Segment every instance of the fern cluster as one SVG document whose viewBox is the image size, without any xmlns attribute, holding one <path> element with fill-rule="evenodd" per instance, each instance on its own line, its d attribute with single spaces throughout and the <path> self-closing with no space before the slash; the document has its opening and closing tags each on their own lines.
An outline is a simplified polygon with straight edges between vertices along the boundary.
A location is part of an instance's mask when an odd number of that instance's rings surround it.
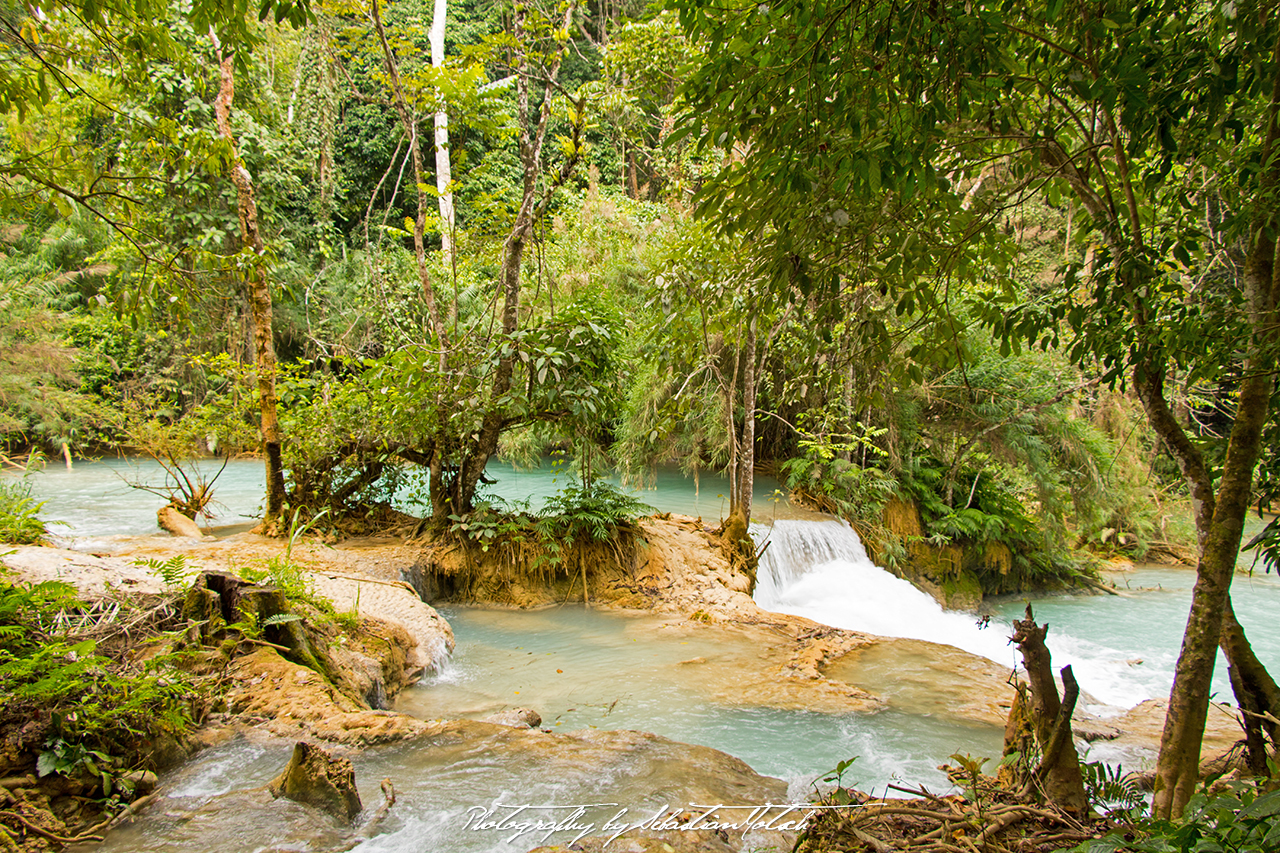
<svg viewBox="0 0 1280 853">
<path fill-rule="evenodd" d="M 1092 809 L 1108 812 L 1117 817 L 1127 818 L 1142 810 L 1146 803 L 1145 796 L 1133 774 L 1126 774 L 1121 765 L 1109 765 L 1103 762 L 1089 762 L 1080 764 L 1086 793 Z"/>
<path fill-rule="evenodd" d="M 518 510 L 501 503 L 482 502 L 466 516 L 450 515 L 450 532 L 486 552 L 493 546 L 533 546 L 537 553 L 533 561 L 534 569 L 546 565 L 559 566 L 569 550 L 580 544 L 608 541 L 642 515 L 652 513 L 654 509 L 610 483 L 598 480 L 584 485 L 574 481 L 548 499 L 538 513 Z"/>
<path fill-rule="evenodd" d="M 0 542 L 15 544 L 35 544 L 43 540 L 47 532 L 44 523 L 38 518 L 44 504 L 35 500 L 32 496 L 29 482 L 24 479 L 0 475 Z"/>
<path fill-rule="evenodd" d="M 603 541 L 611 537 L 618 528 L 634 522 L 637 517 L 655 511 L 651 507 L 607 482 L 598 480 L 586 485 L 573 482 L 547 500 L 538 516 L 537 527 L 544 540 L 564 540 L 573 541 L 586 540 Z"/>
<path fill-rule="evenodd" d="M 56 615 L 83 606 L 67 585 L 54 582 L 25 586 L 0 579 L 0 731 L 19 728 L 29 737 L 28 725 L 35 723 L 45 748 L 39 767 L 42 773 L 66 767 L 71 755 L 76 766 L 92 761 L 125 764 L 135 757 L 141 744 L 161 733 L 183 731 L 191 724 L 187 701 L 192 693 L 186 678 L 162 657 L 136 668 L 97 654 L 94 641 L 56 633 Z"/>
</svg>

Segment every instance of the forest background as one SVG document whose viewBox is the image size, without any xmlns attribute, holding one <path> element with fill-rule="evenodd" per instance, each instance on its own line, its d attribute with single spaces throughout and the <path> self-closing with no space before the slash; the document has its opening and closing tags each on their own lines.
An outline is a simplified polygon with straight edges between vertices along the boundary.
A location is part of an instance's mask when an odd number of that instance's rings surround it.
<svg viewBox="0 0 1280 853">
<path fill-rule="evenodd" d="M 745 543 L 756 468 L 774 471 L 797 495 L 858 525 L 883 566 L 901 572 L 948 548 L 926 571 L 941 586 L 986 594 L 1073 581 L 1097 552 L 1192 548 L 1204 576 L 1217 581 L 1207 647 L 1216 648 L 1228 593 L 1204 556 L 1253 502 L 1271 494 L 1274 235 L 1276 24 L 1266 4 L 1102 3 L 1095 12 L 1016 4 L 673 4 L 325 3 L 242 6 L 144 1 L 3 6 L 0 158 L 0 436 L 6 457 L 140 451 L 169 457 L 261 452 L 268 470 L 264 527 L 297 510 L 349 531 L 402 522 L 407 510 L 438 530 L 493 531 L 515 510 L 484 490 L 484 465 L 496 454 L 525 465 L 562 453 L 579 477 L 559 505 L 585 507 L 617 499 L 595 478 L 609 467 L 641 481 L 657 462 L 730 473 L 728 539 Z"/>
</svg>

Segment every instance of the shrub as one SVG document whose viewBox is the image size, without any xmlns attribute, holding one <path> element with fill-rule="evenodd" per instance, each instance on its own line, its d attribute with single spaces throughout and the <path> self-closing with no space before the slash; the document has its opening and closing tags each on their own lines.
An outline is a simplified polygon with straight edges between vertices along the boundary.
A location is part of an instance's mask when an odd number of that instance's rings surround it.
<svg viewBox="0 0 1280 853">
<path fill-rule="evenodd" d="M 1184 818 L 1176 821 L 1146 820 L 1135 822 L 1123 833 L 1116 833 L 1076 846 L 1073 853 L 1114 853 L 1118 851 L 1133 851 L 1137 853 L 1191 853 L 1195 851 L 1233 851 L 1239 853 L 1264 853 L 1280 849 L 1280 791 L 1261 793 L 1251 785 L 1236 782 L 1230 793 L 1213 796 L 1198 794 L 1191 799 Z"/>
</svg>

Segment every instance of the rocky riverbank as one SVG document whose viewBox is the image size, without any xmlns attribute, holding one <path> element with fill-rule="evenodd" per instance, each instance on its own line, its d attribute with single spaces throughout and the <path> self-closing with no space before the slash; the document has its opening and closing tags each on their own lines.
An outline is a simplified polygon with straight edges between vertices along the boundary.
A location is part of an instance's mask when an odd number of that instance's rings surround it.
<svg viewBox="0 0 1280 853">
<path fill-rule="evenodd" d="M 534 573 L 516 570 L 498 554 L 490 560 L 452 544 L 422 544 L 388 537 L 353 540 L 334 546 L 308 540 L 295 543 L 289 559 L 355 632 L 325 634 L 327 675 L 288 657 L 287 650 L 267 643 L 229 660 L 223 693 L 205 710 L 201 731 L 185 746 L 196 749 L 249 738 L 264 743 L 323 742 L 348 750 L 384 749 L 393 744 L 471 744 L 468 749 L 507 754 L 590 754 L 593 771 L 609 778 L 637 743 L 656 744 L 675 770 L 703 767 L 708 778 L 748 780 L 753 796 L 781 799 L 768 780 L 723 753 L 628 732 L 552 734 L 516 714 L 513 727 L 475 721 L 427 721 L 385 710 L 395 692 L 443 663 L 453 646 L 452 630 L 422 595 L 511 607 L 538 607 L 585 599 L 595 608 L 664 614 L 661 630 L 714 638 L 721 653 L 679 661 L 678 667 L 697 670 L 701 689 L 726 705 L 797 709 L 836 714 L 896 708 L 916 713 L 942 714 L 986 725 L 1002 725 L 1013 695 L 1007 669 L 955 648 L 912 640 L 897 640 L 826 627 L 805 619 L 761 610 L 747 594 L 749 579 L 726 560 L 716 537 L 697 519 L 676 516 L 643 520 L 634 548 L 600 552 L 598 562 L 574 571 Z M 73 549 L 18 548 L 3 559 L 24 580 L 64 580 L 89 597 L 163 593 L 167 583 L 155 566 L 176 559 L 189 570 L 236 572 L 280 557 L 281 541 L 242 533 L 227 537 L 112 537 L 78 540 Z M 1076 735 L 1130 749 L 1155 749 L 1162 713 L 1157 703 L 1148 703 L 1113 721 L 1078 715 Z M 1217 755 L 1234 740 L 1234 725 L 1226 714 L 1212 716 L 1204 755 Z M 730 797 L 733 786 L 705 790 L 706 797 Z"/>
<path fill-rule="evenodd" d="M 718 698 L 730 703 L 834 713 L 873 712 L 888 707 L 919 713 L 940 713 L 983 724 L 1002 726 L 1013 696 L 1008 669 L 953 647 L 832 628 L 802 618 L 762 610 L 747 593 L 749 578 L 729 564 L 713 531 L 699 519 L 675 514 L 641 520 L 636 548 L 599 561 L 586 572 L 537 575 L 516 570 L 498 554 L 469 553 L 452 543 L 411 542 L 392 536 L 351 539 L 335 546 L 308 539 L 295 544 L 291 556 L 339 612 L 353 612 L 404 628 L 413 641 L 404 682 L 409 683 L 444 660 L 453 646 L 452 630 L 423 597 L 492 606 L 534 608 L 582 599 L 582 577 L 586 577 L 587 601 L 595 608 L 671 614 L 670 630 L 715 634 L 728 652 L 718 660 L 689 660 L 682 665 L 703 668 L 708 682 L 722 684 Z M 229 571 L 278 556 L 281 541 L 241 532 L 228 538 L 102 537 L 79 540 L 73 549 L 21 548 L 4 560 L 27 578 L 66 580 L 92 596 L 109 589 L 157 592 L 163 581 L 137 561 L 182 557 L 194 567 Z M 1081 731 L 1101 732 L 1133 749 L 1156 748 L 1160 732 L 1133 716 L 1101 722 L 1078 710 Z M 1226 713 L 1211 717 L 1206 759 L 1234 741 L 1237 727 Z M 279 665 L 264 654 L 258 661 L 277 678 Z M 288 712 L 293 726 L 310 715 Z"/>
</svg>

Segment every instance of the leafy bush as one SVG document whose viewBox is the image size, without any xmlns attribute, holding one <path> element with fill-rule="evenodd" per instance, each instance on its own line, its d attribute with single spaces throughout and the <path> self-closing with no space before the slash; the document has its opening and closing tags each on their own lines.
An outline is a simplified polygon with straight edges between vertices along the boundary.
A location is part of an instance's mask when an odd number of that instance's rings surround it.
<svg viewBox="0 0 1280 853">
<path fill-rule="evenodd" d="M 34 544 L 40 542 L 47 533 L 44 523 L 37 517 L 45 504 L 32 499 L 30 483 L 24 479 L 0 476 L 0 541 L 15 544 Z"/>
<path fill-rule="evenodd" d="M 1192 798 L 1184 818 L 1177 821 L 1152 820 L 1135 822 L 1124 834 L 1116 833 L 1076 846 L 1073 853 L 1114 853 L 1119 850 L 1137 853 L 1220 853 L 1227 850 L 1236 853 L 1269 853 L 1280 848 L 1280 791 L 1261 794 L 1251 786 L 1239 784 L 1232 793 L 1215 796 L 1198 794 Z"/>
</svg>

